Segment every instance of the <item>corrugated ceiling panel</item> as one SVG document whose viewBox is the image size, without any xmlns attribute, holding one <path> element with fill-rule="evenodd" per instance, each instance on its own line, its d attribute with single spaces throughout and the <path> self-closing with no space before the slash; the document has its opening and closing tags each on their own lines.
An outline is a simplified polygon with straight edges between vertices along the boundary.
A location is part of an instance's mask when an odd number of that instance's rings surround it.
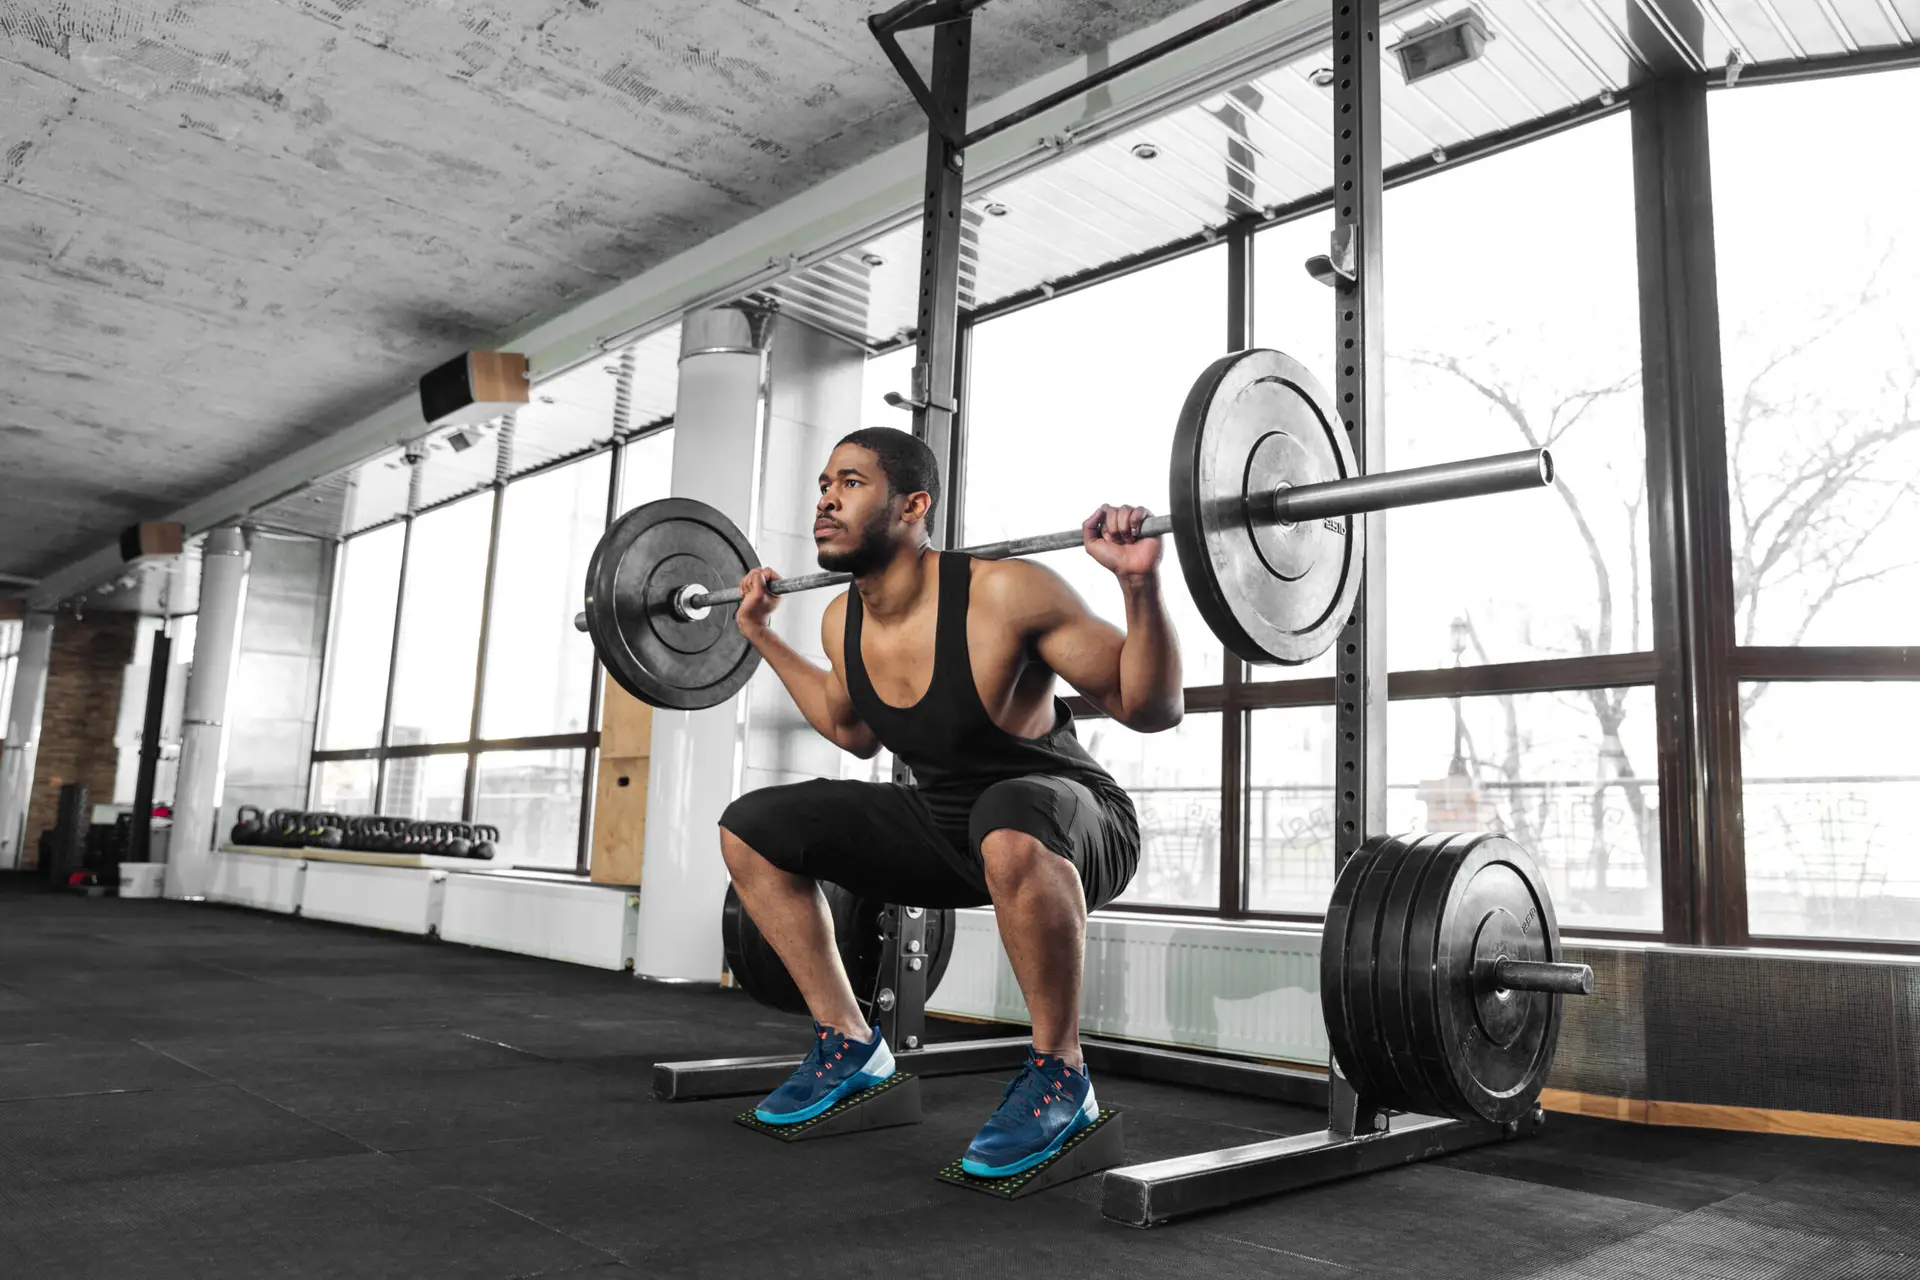
<svg viewBox="0 0 1920 1280">
<path fill-rule="evenodd" d="M 677 366 L 680 332 L 676 324 L 536 385 L 529 404 L 515 413 L 509 475 L 516 475 L 596 447 L 623 432 L 632 433 L 671 416 L 677 394 Z M 618 411 L 622 369 L 631 363 L 632 383 L 624 415 Z"/>
<path fill-rule="evenodd" d="M 350 475 L 343 474 L 326 479 L 249 513 L 248 522 L 261 528 L 324 538 L 338 537 L 343 531 L 348 498 L 351 488 Z"/>
<path fill-rule="evenodd" d="M 489 424 L 488 428 L 477 430 L 478 440 L 464 450 L 454 451 L 443 433 L 427 441 L 422 467 L 419 506 L 424 509 L 473 492 L 493 483 L 498 453 L 498 432 Z"/>
</svg>

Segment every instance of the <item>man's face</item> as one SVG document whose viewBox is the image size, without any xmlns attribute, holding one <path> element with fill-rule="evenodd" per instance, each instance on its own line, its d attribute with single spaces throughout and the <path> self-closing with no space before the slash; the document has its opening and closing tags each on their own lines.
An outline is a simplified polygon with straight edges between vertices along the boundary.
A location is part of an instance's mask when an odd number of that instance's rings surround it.
<svg viewBox="0 0 1920 1280">
<path fill-rule="evenodd" d="M 819 478 L 820 492 L 814 529 L 818 563 L 824 570 L 860 575 L 882 567 L 891 556 L 897 503 L 893 502 L 877 456 L 870 449 L 845 443 L 834 450 Z"/>
</svg>

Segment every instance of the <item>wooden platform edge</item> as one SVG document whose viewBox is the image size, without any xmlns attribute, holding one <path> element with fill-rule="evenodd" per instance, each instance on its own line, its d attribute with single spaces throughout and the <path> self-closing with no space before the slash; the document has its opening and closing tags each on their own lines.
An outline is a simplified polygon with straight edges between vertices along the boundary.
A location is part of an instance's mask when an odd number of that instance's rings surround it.
<svg viewBox="0 0 1920 1280">
<path fill-rule="evenodd" d="M 1551 1088 L 1542 1091 L 1540 1102 L 1546 1110 L 1621 1121 L 1675 1127 L 1693 1127 L 1796 1136 L 1820 1137 L 1920 1147 L 1920 1121 L 1725 1105 L 1619 1098 Z"/>
</svg>

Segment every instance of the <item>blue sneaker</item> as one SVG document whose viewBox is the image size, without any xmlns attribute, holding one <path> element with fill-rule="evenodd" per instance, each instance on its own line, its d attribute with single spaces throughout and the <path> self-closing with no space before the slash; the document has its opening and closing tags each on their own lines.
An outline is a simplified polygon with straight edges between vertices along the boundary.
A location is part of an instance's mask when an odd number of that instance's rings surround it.
<svg viewBox="0 0 1920 1280">
<path fill-rule="evenodd" d="M 1007 1177 L 1026 1171 L 1056 1154 L 1072 1137 L 1098 1120 L 1100 1112 L 1090 1078 L 1084 1069 L 1075 1070 L 1057 1055 L 1044 1055 L 1030 1049 L 1020 1074 L 1009 1082 L 999 1108 L 973 1140 L 961 1163 L 963 1172 L 976 1177 L 993 1178 Z"/>
<path fill-rule="evenodd" d="M 785 1083 L 765 1098 L 753 1113 L 760 1122 L 773 1125 L 796 1124 L 815 1118 L 843 1099 L 885 1081 L 895 1073 L 895 1061 L 878 1027 L 872 1028 L 872 1040 L 862 1043 L 815 1022 L 815 1040 L 807 1056 Z"/>
</svg>

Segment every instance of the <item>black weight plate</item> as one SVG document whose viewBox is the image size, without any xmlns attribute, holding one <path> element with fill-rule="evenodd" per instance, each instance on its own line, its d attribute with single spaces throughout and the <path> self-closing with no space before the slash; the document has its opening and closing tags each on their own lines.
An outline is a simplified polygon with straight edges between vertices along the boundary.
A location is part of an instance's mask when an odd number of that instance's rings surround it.
<svg viewBox="0 0 1920 1280">
<path fill-rule="evenodd" d="M 1385 877 L 1390 877 L 1405 849 L 1394 837 L 1373 837 L 1356 850 L 1341 869 L 1323 929 L 1322 952 L 1322 1002 L 1329 1040 L 1344 1076 L 1364 1098 L 1380 1098 L 1382 1051 L 1376 1042 L 1377 1029 L 1371 1016 L 1371 974 L 1377 913 Z"/>
<path fill-rule="evenodd" d="M 1382 1101 L 1395 1109 L 1426 1114 L 1444 1114 L 1423 1069 L 1412 1036 L 1408 994 L 1410 986 L 1408 942 L 1414 917 L 1413 907 L 1422 881 L 1433 871 L 1438 854 L 1452 837 L 1451 832 L 1425 835 L 1413 843 L 1389 886 L 1381 909 L 1374 1008 L 1392 1072 L 1390 1084 L 1391 1098 Z"/>
<path fill-rule="evenodd" d="M 699 619 L 681 620 L 669 606 L 678 589 L 692 583 L 711 590 L 733 587 L 758 562 L 750 543 L 724 514 L 706 504 L 683 498 L 668 498 L 633 509 L 616 521 L 596 546 L 586 576 L 585 615 L 593 645 L 604 666 L 627 692 L 654 707 L 695 710 L 724 702 L 745 685 L 759 664 L 759 655 L 734 626 L 735 604 L 710 609 Z"/>
<path fill-rule="evenodd" d="M 1348 1063 L 1356 1060 L 1357 1052 L 1348 1034 L 1346 959 L 1347 940 L 1355 892 L 1365 877 L 1377 849 L 1390 841 L 1391 837 L 1375 837 L 1365 842 L 1342 864 L 1324 916 L 1320 954 L 1321 958 L 1320 989 L 1323 1019 L 1334 1061 L 1344 1076 Z"/>
<path fill-rule="evenodd" d="M 1199 376 L 1183 406 L 1177 425 L 1170 472 L 1171 513 L 1183 576 L 1204 619 L 1229 650 L 1250 662 L 1301 665 L 1325 652 L 1349 615 L 1360 584 L 1365 521 L 1340 517 L 1288 525 L 1253 520 L 1249 512 L 1280 489 L 1356 476 L 1352 447 L 1324 389 L 1301 364 L 1277 351 L 1254 349 L 1218 359 Z"/>
<path fill-rule="evenodd" d="M 1447 892 L 1464 857 L 1477 842 L 1488 837 L 1480 832 L 1453 836 L 1431 858 L 1410 905 L 1403 971 L 1406 985 L 1404 995 L 1411 1045 L 1438 1114 L 1465 1119 L 1473 1116 L 1447 1064 L 1438 1023 L 1434 971 L 1441 938 Z"/>
<path fill-rule="evenodd" d="M 723 949 L 728 970 L 746 993 L 763 1005 L 789 1013 L 806 1015 L 810 1012 L 786 968 L 742 905 L 733 887 L 729 885 L 723 903 L 722 929 Z M 878 1016 L 872 1005 L 884 952 L 877 919 L 885 904 L 857 898 L 839 885 L 820 881 L 833 923 L 836 946 L 855 994 L 869 1018 Z M 929 961 L 926 995 L 933 996 L 950 963 L 956 922 L 953 909 L 928 909 L 923 947 Z"/>
<path fill-rule="evenodd" d="M 1545 885 L 1532 856 L 1511 840 L 1493 835 L 1475 843 L 1451 879 L 1436 954 L 1434 993 L 1441 1047 L 1457 1088 L 1472 1114 L 1502 1124 L 1529 1114 L 1544 1086 L 1556 1051 L 1561 1009 L 1559 998 L 1549 993 L 1512 991 L 1500 999 L 1490 989 L 1490 964 L 1502 952 L 1514 959 L 1559 960 L 1560 949 L 1557 923 Z M 1499 1015 L 1491 1017 L 1483 1005 L 1491 995 Z M 1498 1027 L 1499 1041 L 1486 1034 L 1489 1021 Z"/>
</svg>

